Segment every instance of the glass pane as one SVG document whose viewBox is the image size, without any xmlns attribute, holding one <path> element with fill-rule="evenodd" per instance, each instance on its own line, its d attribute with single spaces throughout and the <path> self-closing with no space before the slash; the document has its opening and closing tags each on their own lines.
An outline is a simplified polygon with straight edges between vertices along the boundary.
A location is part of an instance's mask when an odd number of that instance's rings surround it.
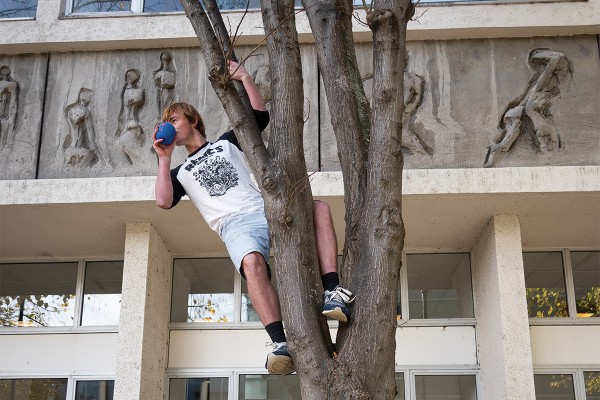
<svg viewBox="0 0 600 400">
<path fill-rule="evenodd" d="M 440 399 L 449 400 L 477 400 L 476 380 L 474 375 L 432 376 L 418 376 L 415 376 L 415 391 L 417 400 L 436 400 Z"/>
<path fill-rule="evenodd" d="M 10 380 L 0 380 L 0 399 L 13 400 L 29 400 L 33 399 L 38 400 L 66 400 L 67 385 L 68 379 L 12 379 Z"/>
<path fill-rule="evenodd" d="M 145 0 L 144 5 L 144 12 L 165 12 L 184 11 L 179 0 Z"/>
<path fill-rule="evenodd" d="M 75 400 L 113 400 L 114 384 L 114 380 L 101 380 L 99 381 L 78 381 L 76 384 L 76 391 Z"/>
<path fill-rule="evenodd" d="M 86 326 L 95 325 L 119 325 L 123 270 L 123 261 L 115 262 L 89 262 L 86 266 L 83 302 L 83 307 L 81 325 Z"/>
<path fill-rule="evenodd" d="M 590 371 L 588 372 L 584 372 L 584 378 L 586 394 L 586 400 L 600 400 L 600 371 Z"/>
<path fill-rule="evenodd" d="M 573 376 L 569 374 L 535 374 L 534 377 L 536 400 L 575 400 L 573 381 Z"/>
<path fill-rule="evenodd" d="M 588 251 L 586 252 L 571 252 L 572 269 L 576 301 L 577 317 L 585 318 L 592 317 L 600 317 L 600 251 Z"/>
<path fill-rule="evenodd" d="M 245 10 L 246 8 L 251 9 L 260 9 L 260 0 L 217 0 L 217 4 L 221 10 Z"/>
<path fill-rule="evenodd" d="M 35 264 L 0 264 L 0 321 L 4 327 L 57 326 L 73 326 L 74 319 L 77 272 L 78 263 L 37 263 Z"/>
<path fill-rule="evenodd" d="M 455 254 L 419 254 L 407 255 L 409 298 L 409 311 L 411 319 L 454 318 L 474 318 L 470 265 L 470 258 L 468 253 L 457 253 Z"/>
<path fill-rule="evenodd" d="M 533 253 L 524 253 L 523 257 L 525 276 L 526 293 L 527 299 L 529 317 L 568 317 L 567 304 L 562 256 L 562 252 L 535 252 Z"/>
<path fill-rule="evenodd" d="M 395 399 L 396 400 L 404 400 L 405 398 L 404 376 L 404 374 L 402 373 L 396 373 L 396 385 L 397 393 Z"/>
<path fill-rule="evenodd" d="M 299 381 L 296 374 L 284 376 L 268 375 L 240 375 L 239 400 L 256 400 L 260 399 L 277 400 L 301 400 Z"/>
<path fill-rule="evenodd" d="M 201 399 L 220 400 L 228 400 L 228 378 L 190 378 L 188 379 L 170 379 L 169 385 L 169 400 L 197 400 Z"/>
<path fill-rule="evenodd" d="M 112 12 L 131 11 L 131 0 L 92 0 L 94 1 L 86 0 L 73 0 L 73 4 L 72 13 L 99 12 Z"/>
<path fill-rule="evenodd" d="M 234 277 L 235 271 L 229 258 L 215 258 L 213 259 L 175 259 L 174 264 L 171 322 L 234 322 Z"/>
<path fill-rule="evenodd" d="M 28 17 L 33 18 L 36 14 L 38 0 L 0 0 L 0 18 L 24 18 Z"/>
</svg>

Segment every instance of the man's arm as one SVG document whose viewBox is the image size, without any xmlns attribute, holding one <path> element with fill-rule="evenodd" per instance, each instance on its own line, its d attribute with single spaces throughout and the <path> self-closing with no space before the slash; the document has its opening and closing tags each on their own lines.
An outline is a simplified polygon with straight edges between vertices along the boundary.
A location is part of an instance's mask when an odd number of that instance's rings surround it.
<svg viewBox="0 0 600 400">
<path fill-rule="evenodd" d="M 234 79 L 242 82 L 249 98 L 252 108 L 259 111 L 268 111 L 259 89 L 253 80 L 251 76 L 243 65 L 241 65 L 234 61 L 229 61 L 229 70 L 232 77 Z"/>
<path fill-rule="evenodd" d="M 167 209 L 171 208 L 173 201 L 173 186 L 170 172 L 171 156 L 175 146 L 174 142 L 169 145 L 164 145 L 161 143 L 164 139 L 156 139 L 156 134 L 158 130 L 158 125 L 154 131 L 153 137 L 154 139 L 153 147 L 158 157 L 158 170 L 155 185 L 155 191 L 156 203 L 160 208 Z"/>
</svg>

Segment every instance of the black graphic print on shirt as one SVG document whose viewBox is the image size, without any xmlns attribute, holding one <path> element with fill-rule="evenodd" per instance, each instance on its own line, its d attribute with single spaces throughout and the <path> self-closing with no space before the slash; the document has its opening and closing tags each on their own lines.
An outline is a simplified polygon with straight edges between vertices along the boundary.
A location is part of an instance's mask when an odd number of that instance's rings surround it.
<svg viewBox="0 0 600 400">
<path fill-rule="evenodd" d="M 205 188 L 211 197 L 223 196 L 229 189 L 238 185 L 239 178 L 236 170 L 232 163 L 223 157 L 217 156 L 217 157 L 209 159 L 201 165 L 199 169 L 193 173 L 194 176 L 201 186 Z"/>
</svg>

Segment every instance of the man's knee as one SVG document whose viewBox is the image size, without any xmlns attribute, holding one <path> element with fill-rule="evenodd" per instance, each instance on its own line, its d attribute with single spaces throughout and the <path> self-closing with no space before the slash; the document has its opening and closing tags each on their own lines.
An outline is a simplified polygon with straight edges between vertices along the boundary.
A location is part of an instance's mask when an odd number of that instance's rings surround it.
<svg viewBox="0 0 600 400">
<path fill-rule="evenodd" d="M 248 254 L 243 258 L 240 272 L 244 278 L 249 279 L 247 278 L 261 277 L 268 276 L 268 268 L 265 260 L 262 254 L 258 252 L 253 252 Z"/>
</svg>

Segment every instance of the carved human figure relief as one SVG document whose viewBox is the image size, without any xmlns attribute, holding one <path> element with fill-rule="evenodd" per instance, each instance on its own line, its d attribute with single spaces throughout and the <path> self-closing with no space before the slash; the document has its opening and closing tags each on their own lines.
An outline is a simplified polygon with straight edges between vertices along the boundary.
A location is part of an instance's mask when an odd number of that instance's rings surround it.
<svg viewBox="0 0 600 400">
<path fill-rule="evenodd" d="M 556 99 L 560 94 L 560 87 L 573 73 L 572 65 L 569 59 L 562 53 L 545 48 L 535 48 L 528 53 L 527 64 L 532 74 L 524 92 L 519 96 L 509 103 L 499 122 L 499 133 L 489 148 L 484 163 L 485 168 L 496 166 L 502 157 L 509 151 L 516 140 L 525 132 L 531 134 L 537 151 L 543 153 L 556 150 L 562 147 L 559 134 L 552 121 L 551 107 Z"/>
<path fill-rule="evenodd" d="M 144 138 L 139 118 L 139 112 L 145 102 L 145 94 L 143 88 L 139 87 L 140 73 L 137 69 L 128 69 L 125 74 L 125 82 L 121 94 L 122 104 L 119 116 L 119 120 L 116 135 L 116 144 L 121 150 L 130 164 L 133 164 L 135 160 L 139 159 L 141 150 L 144 148 Z"/>
<path fill-rule="evenodd" d="M 7 66 L 2 66 L 0 69 L 0 149 L 8 148 L 12 146 L 16 127 L 16 121 L 18 110 L 18 104 L 19 84 L 11 76 L 11 69 Z"/>
<path fill-rule="evenodd" d="M 98 162 L 100 154 L 96 142 L 96 136 L 92 121 L 92 114 L 89 107 L 93 96 L 93 91 L 86 88 L 81 88 L 76 101 L 65 108 L 65 116 L 67 120 L 69 128 L 68 132 L 60 140 L 64 158 L 64 166 L 69 167 L 87 167 L 92 166 Z"/>
<path fill-rule="evenodd" d="M 402 132 L 402 147 L 413 153 L 420 154 L 432 154 L 433 150 L 414 129 L 414 120 L 416 112 L 422 103 L 425 89 L 425 78 L 420 75 L 408 71 L 408 59 L 406 63 L 407 67 L 404 73 L 404 108 L 402 120 L 403 129 Z"/>
<path fill-rule="evenodd" d="M 161 64 L 160 68 L 154 71 L 153 78 L 157 88 L 157 99 L 158 115 L 161 116 L 164 109 L 172 103 L 174 102 L 175 96 L 176 71 L 173 64 L 172 55 L 169 51 L 163 51 L 160 56 Z"/>
</svg>

